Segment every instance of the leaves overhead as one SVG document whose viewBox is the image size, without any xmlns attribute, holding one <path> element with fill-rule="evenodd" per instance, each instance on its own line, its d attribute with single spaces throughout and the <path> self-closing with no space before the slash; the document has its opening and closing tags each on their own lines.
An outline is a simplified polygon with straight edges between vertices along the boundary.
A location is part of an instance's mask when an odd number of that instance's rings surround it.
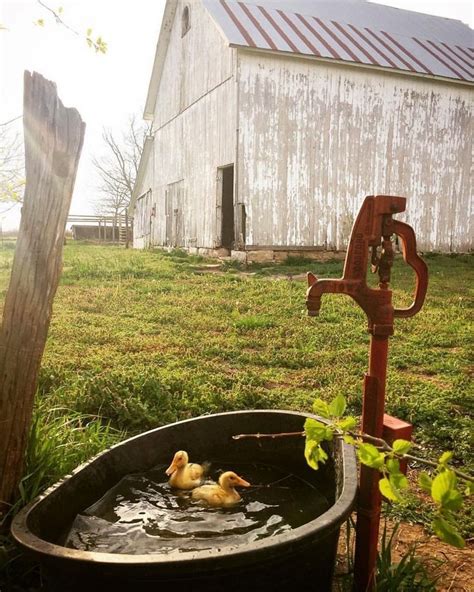
<svg viewBox="0 0 474 592">
<path fill-rule="evenodd" d="M 465 542 L 459 533 L 455 525 L 454 525 L 440 515 L 435 518 L 432 523 L 432 527 L 437 536 L 443 541 L 455 547 L 460 548 L 465 548 Z"/>
<path fill-rule="evenodd" d="M 90 48 L 94 49 L 96 53 L 100 53 L 105 54 L 107 51 L 107 43 L 103 40 L 101 36 L 93 37 L 92 34 L 92 28 L 88 28 L 84 36 L 80 33 L 63 18 L 64 8 L 61 6 L 55 9 L 48 5 L 42 0 L 37 0 L 37 2 L 48 14 L 50 18 L 54 20 L 55 24 L 63 27 L 78 37 L 83 37 Z M 47 21 L 43 18 L 39 18 L 32 22 L 35 25 L 41 27 L 45 27 Z"/>
</svg>

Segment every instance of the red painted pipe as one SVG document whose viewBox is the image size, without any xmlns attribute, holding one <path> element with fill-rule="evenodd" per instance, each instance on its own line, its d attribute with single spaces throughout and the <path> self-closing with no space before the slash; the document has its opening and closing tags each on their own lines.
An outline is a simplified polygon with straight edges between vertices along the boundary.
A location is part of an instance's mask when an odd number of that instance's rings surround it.
<svg viewBox="0 0 474 592">
<path fill-rule="evenodd" d="M 354 588 L 355 592 L 365 592 L 373 588 L 377 554 L 379 526 L 381 509 L 381 496 L 378 485 L 380 474 L 377 470 L 361 465 L 357 519 Z M 388 337 L 370 336 L 369 373 L 365 376 L 364 387 L 362 419 L 362 432 L 382 438 L 388 349 Z"/>
<path fill-rule="evenodd" d="M 406 205 L 406 198 L 380 195 L 366 198 L 354 223 L 347 252 L 342 279 L 318 279 L 314 274 L 308 273 L 308 289 L 306 299 L 309 316 L 318 316 L 321 304 L 321 298 L 324 293 L 334 293 L 345 294 L 353 298 L 366 314 L 368 319 L 368 330 L 371 335 L 368 373 L 365 378 L 362 423 L 362 429 L 367 435 L 383 438 L 384 402 L 387 367 L 388 339 L 393 333 L 394 317 L 405 318 L 415 315 L 422 308 L 428 285 L 428 273 L 426 265 L 417 254 L 415 234 L 411 226 L 391 218 L 394 214 L 404 212 Z M 373 588 L 377 554 L 381 501 L 378 485 L 380 475 L 378 471 L 361 466 L 357 521 L 354 590 L 358 592 L 370 592 Z M 395 234 L 399 237 L 405 262 L 413 268 L 416 278 L 416 284 L 413 304 L 408 309 L 394 309 L 392 303 L 392 293 L 389 289 L 390 278 L 394 255 L 391 237 Z M 379 275 L 379 290 L 367 286 L 366 278 L 370 250 L 372 270 Z"/>
</svg>

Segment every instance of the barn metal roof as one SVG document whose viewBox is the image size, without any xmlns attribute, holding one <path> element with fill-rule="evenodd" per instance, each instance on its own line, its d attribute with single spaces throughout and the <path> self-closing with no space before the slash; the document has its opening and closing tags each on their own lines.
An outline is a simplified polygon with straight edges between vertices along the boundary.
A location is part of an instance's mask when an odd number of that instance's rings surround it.
<svg viewBox="0 0 474 592">
<path fill-rule="evenodd" d="M 474 32 L 461 21 L 403 10 L 359 0 L 202 0 L 205 6 L 231 46 L 250 48 L 311 56 L 446 78 L 474 82 Z"/>
</svg>

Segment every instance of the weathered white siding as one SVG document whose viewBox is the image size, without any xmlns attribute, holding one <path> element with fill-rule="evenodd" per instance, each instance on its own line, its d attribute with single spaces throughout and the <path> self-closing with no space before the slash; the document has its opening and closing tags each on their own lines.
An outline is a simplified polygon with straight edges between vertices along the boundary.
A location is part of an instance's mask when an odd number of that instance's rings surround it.
<svg viewBox="0 0 474 592">
<path fill-rule="evenodd" d="M 179 0 L 160 82 L 153 125 L 154 150 L 148 161 L 148 169 L 153 171 L 151 208 L 155 208 L 151 221 L 151 245 L 167 245 L 167 229 L 180 227 L 179 234 L 184 236 L 180 246 L 214 248 L 219 242 L 217 179 L 217 168 L 235 162 L 236 140 L 235 75 L 234 50 L 228 47 L 208 14 L 198 0 L 185 2 Z M 186 4 L 190 12 L 190 30 L 182 37 L 182 14 Z M 144 200 L 143 206 L 137 203 L 134 216 L 140 216 L 139 208 L 147 205 Z M 135 246 L 141 246 L 137 237 Z M 176 218 L 170 221 L 170 215 Z"/>
<path fill-rule="evenodd" d="M 200 0 L 178 0 L 175 18 L 157 96 L 154 121 L 154 129 L 160 129 L 187 108 L 234 74 L 233 50 L 229 48 L 207 12 L 202 6 Z M 182 38 L 182 20 L 183 10 L 187 6 L 189 10 L 190 20 L 190 29 Z"/>
<path fill-rule="evenodd" d="M 198 101 L 155 134 L 155 180 L 153 188 L 154 201 L 156 205 L 156 215 L 153 222 L 153 244 L 166 245 L 166 192 L 170 185 L 181 181 L 183 194 L 182 203 L 178 216 L 182 216 L 184 229 L 182 233 L 184 241 L 180 246 L 213 248 L 219 245 L 219 234 L 217 210 L 219 203 L 217 188 L 217 167 L 234 162 L 235 150 L 235 116 L 233 80 L 229 80 Z"/>
<path fill-rule="evenodd" d="M 153 192 L 152 190 L 154 178 L 154 159 L 153 155 L 154 147 L 153 139 L 149 136 L 146 141 L 134 191 L 137 197 L 133 220 L 133 228 L 134 246 L 138 248 L 144 248 L 150 246 L 153 199 Z"/>
<path fill-rule="evenodd" d="M 371 194 L 403 195 L 408 198 L 407 221 L 414 226 L 420 248 L 425 250 L 464 251 L 472 248 L 473 222 L 470 174 L 472 125 L 472 89 L 465 86 L 353 67 L 330 65 L 312 60 L 243 51 L 239 51 L 237 74 L 239 83 L 238 106 L 239 127 L 238 144 L 238 201 L 245 203 L 247 218 L 246 245 L 271 246 L 315 246 L 340 249 L 345 247 L 353 220 L 364 197 Z"/>
</svg>

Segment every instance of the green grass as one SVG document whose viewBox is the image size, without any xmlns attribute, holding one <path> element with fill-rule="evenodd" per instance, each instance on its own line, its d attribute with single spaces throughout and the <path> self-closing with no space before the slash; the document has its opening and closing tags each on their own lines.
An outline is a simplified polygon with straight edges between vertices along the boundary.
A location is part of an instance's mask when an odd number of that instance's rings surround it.
<svg viewBox="0 0 474 592">
<path fill-rule="evenodd" d="M 55 301 L 49 336 L 41 370 L 38 403 L 43 410 L 64 407 L 78 413 L 101 416 L 116 428 L 131 433 L 203 413 L 254 407 L 287 408 L 309 410 L 315 396 L 329 399 L 342 391 L 354 412 L 361 412 L 361 384 L 367 365 L 368 336 L 364 314 L 349 298 L 339 295 L 325 295 L 319 319 L 306 316 L 304 280 L 292 278 L 310 269 L 320 277 L 341 275 L 342 261 L 316 262 L 292 259 L 280 265 L 251 266 L 245 275 L 224 267 L 221 273 L 202 273 L 204 260 L 175 250 L 171 253 L 128 251 L 114 247 L 69 243 L 65 249 L 63 276 Z M 430 269 L 430 286 L 424 310 L 411 320 L 397 320 L 395 336 L 391 339 L 386 411 L 414 423 L 417 443 L 437 450 L 455 448 L 457 461 L 469 463 L 469 427 L 472 400 L 470 368 L 472 345 L 472 289 L 474 274 L 471 256 L 433 256 L 426 258 Z M 394 272 L 395 299 L 398 305 L 410 303 L 413 277 L 403 262 L 397 261 Z M 12 248 L 0 249 L 0 288 L 4 294 L 11 266 Z"/>
<path fill-rule="evenodd" d="M 63 274 L 54 305 L 53 316 L 41 369 L 35 418 L 48 439 L 47 417 L 63 421 L 63 432 L 76 434 L 62 444 L 71 451 L 65 464 L 54 454 L 32 488 L 32 494 L 116 439 L 174 421 L 206 413 L 249 408 L 280 408 L 310 410 L 314 398 L 332 399 L 337 393 L 345 394 L 352 412 L 360 413 L 362 380 L 367 367 L 368 337 L 364 313 L 348 298 L 340 295 L 324 296 L 320 318 L 308 318 L 305 306 L 306 285 L 300 274 L 311 269 L 318 277 L 341 276 L 342 261 L 313 262 L 295 258 L 278 265 L 253 265 L 239 273 L 239 265 L 223 265 L 219 273 L 202 273 L 206 260 L 181 252 L 145 252 L 69 242 L 65 249 Z M 430 285 L 425 307 L 414 319 L 397 320 L 395 334 L 391 341 L 386 404 L 387 412 L 414 423 L 416 441 L 430 453 L 454 448 L 456 463 L 472 466 L 470 431 L 472 416 L 472 294 L 474 272 L 472 256 L 429 256 Z M 397 307 L 410 304 L 414 281 L 409 269 L 397 259 L 392 278 Z M 0 247 L 0 298 L 4 298 L 14 253 L 10 243 Z"/>
</svg>

